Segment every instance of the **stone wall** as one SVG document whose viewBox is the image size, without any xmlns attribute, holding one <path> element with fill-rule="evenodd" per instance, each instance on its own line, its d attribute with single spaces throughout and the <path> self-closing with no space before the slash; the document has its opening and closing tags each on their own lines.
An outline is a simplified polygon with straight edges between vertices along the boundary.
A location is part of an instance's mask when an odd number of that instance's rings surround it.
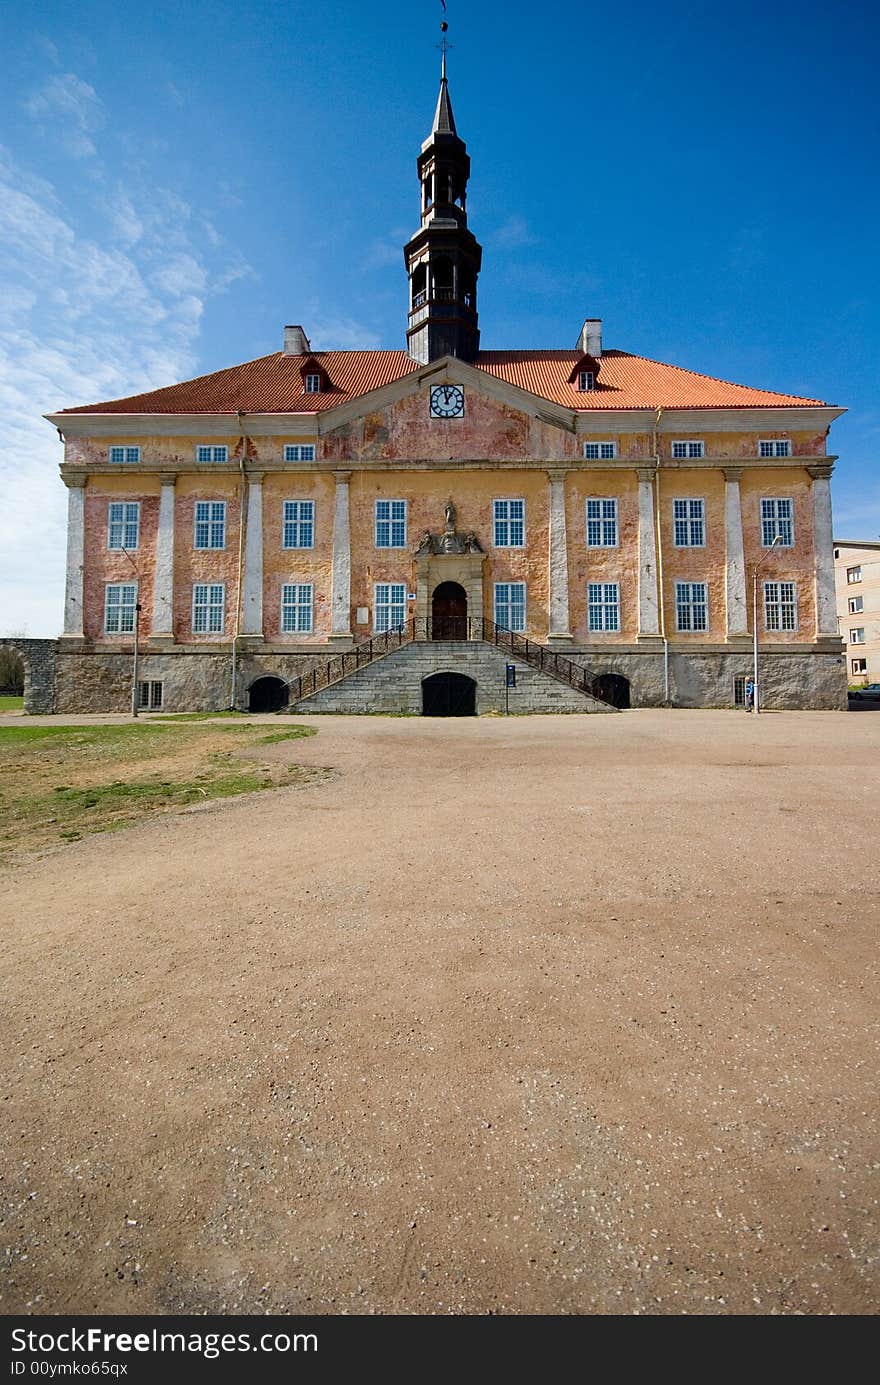
<svg viewBox="0 0 880 1385">
<path fill-rule="evenodd" d="M 613 707 L 577 691 L 490 644 L 476 641 L 438 643 L 417 642 L 404 647 L 297 704 L 297 711 L 331 712 L 354 714 L 390 712 L 420 714 L 422 710 L 422 679 L 440 672 L 463 673 L 477 683 L 476 714 L 505 710 L 505 669 L 508 662 L 516 664 L 517 686 L 509 691 L 511 713 L 570 713 L 613 712 Z"/>
<path fill-rule="evenodd" d="M 846 665 L 841 655 L 829 653 L 791 653 L 769 652 L 760 654 L 761 705 L 768 710 L 847 710 Z M 734 706 L 734 677 L 751 675 L 754 666 L 752 650 L 680 653 L 671 647 L 669 657 L 670 705 L 685 708 Z M 664 706 L 664 662 L 662 652 L 618 653 L 584 653 L 570 651 L 567 657 L 596 673 L 616 673 L 630 680 L 632 707 Z"/>
<path fill-rule="evenodd" d="M 49 714 L 56 710 L 55 695 L 57 641 L 12 637 L 0 638 L 0 645 L 15 649 L 23 658 L 25 667 L 24 686 L 24 711 L 31 714 Z"/>
<path fill-rule="evenodd" d="M 229 708 L 231 681 L 231 654 L 195 651 L 144 651 L 139 659 L 139 681 L 161 680 L 163 684 L 163 710 L 171 712 L 188 711 L 219 711 Z M 55 710 L 64 713 L 128 712 L 131 705 L 132 655 L 124 653 L 62 652 L 58 654 Z M 248 687 L 255 679 L 266 674 L 277 676 L 288 682 L 327 662 L 330 655 L 313 656 L 242 651 L 238 657 L 236 706 L 241 710 L 248 710 Z"/>
</svg>

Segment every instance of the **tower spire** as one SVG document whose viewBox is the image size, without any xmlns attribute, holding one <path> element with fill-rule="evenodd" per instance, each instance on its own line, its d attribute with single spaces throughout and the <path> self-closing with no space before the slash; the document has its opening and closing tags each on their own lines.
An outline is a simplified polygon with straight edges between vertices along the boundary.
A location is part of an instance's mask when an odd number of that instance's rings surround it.
<svg viewBox="0 0 880 1385">
<path fill-rule="evenodd" d="M 445 17 L 441 25 L 441 71 L 440 88 L 430 135 L 422 146 L 417 165 L 422 192 L 421 226 L 403 250 L 410 281 L 410 307 L 407 333 L 408 349 L 413 358 L 424 363 L 449 355 L 473 361 L 480 347 L 476 296 L 482 249 L 467 224 L 466 197 L 471 164 L 464 141 L 457 134 L 447 78 L 448 26 Z"/>
</svg>

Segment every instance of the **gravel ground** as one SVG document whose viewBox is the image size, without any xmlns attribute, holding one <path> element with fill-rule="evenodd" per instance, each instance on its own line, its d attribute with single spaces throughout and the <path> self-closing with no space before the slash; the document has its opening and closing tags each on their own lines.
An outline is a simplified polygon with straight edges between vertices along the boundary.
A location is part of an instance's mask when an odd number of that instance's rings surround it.
<svg viewBox="0 0 880 1385">
<path fill-rule="evenodd" d="M 880 882 L 876 803 L 880 719 L 831 713 L 641 712 L 612 717 L 445 720 L 312 718 L 318 737 L 265 748 L 277 759 L 335 768 L 334 780 L 155 818 L 119 835 L 92 837 L 30 862 L 3 878 L 2 1044 L 6 1059 L 3 1202 L 5 1255 L 2 1312 L 624 1313 L 867 1313 L 877 1311 L 876 936 Z"/>
</svg>

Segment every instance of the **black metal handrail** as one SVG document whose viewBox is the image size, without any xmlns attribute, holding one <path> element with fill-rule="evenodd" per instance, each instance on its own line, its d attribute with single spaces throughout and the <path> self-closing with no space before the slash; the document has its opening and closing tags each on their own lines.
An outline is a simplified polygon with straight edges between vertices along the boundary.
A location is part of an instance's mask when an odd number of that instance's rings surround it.
<svg viewBox="0 0 880 1385">
<path fill-rule="evenodd" d="M 599 674 L 576 663 L 559 653 L 485 618 L 448 617 L 440 620 L 411 618 L 389 631 L 376 635 L 346 651 L 341 651 L 321 666 L 315 666 L 309 672 L 290 681 L 290 704 L 295 703 L 337 682 L 358 670 L 417 640 L 436 642 L 461 641 L 481 641 L 495 645 L 559 681 L 602 702 L 614 705 L 599 689 Z"/>
</svg>

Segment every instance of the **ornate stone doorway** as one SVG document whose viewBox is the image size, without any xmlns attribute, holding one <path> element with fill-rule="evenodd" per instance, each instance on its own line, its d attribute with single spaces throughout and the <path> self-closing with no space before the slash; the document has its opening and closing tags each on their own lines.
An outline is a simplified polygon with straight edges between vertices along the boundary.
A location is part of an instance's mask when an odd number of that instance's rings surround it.
<svg viewBox="0 0 880 1385">
<path fill-rule="evenodd" d="M 468 627 L 467 623 L 468 609 L 467 594 L 465 590 L 458 582 L 444 581 L 435 588 L 432 598 L 431 639 L 436 640 L 466 640 L 468 636 Z"/>
<path fill-rule="evenodd" d="M 476 716 L 476 683 L 472 678 L 453 672 L 441 672 L 425 678 L 422 683 L 422 715 L 442 717 L 457 716 Z"/>
</svg>

